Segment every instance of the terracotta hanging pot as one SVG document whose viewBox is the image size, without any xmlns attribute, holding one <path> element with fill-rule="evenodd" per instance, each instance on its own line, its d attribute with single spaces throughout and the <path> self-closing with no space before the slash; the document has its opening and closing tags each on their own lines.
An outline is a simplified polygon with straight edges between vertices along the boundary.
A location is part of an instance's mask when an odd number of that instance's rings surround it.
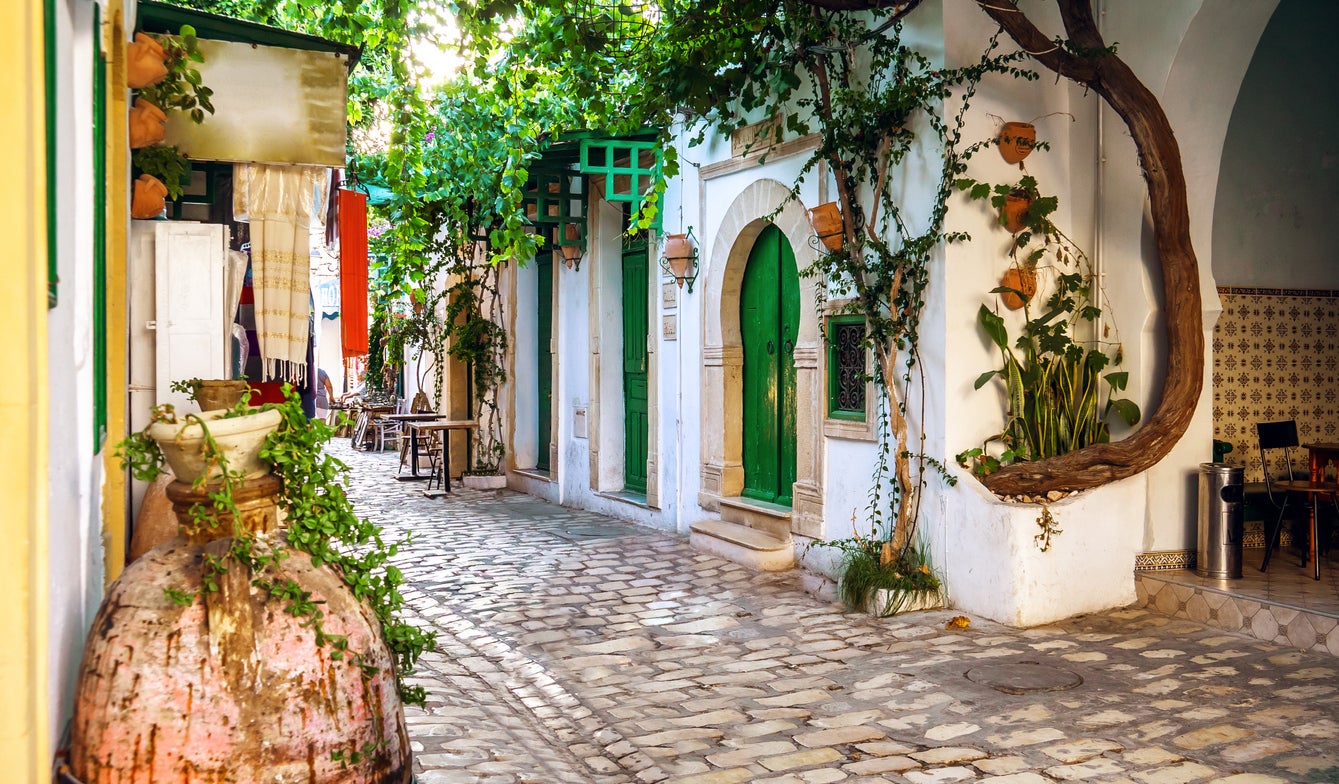
<svg viewBox="0 0 1339 784">
<path fill-rule="evenodd" d="M 161 108 L 141 98 L 137 98 L 129 112 L 129 132 L 130 148 L 135 149 L 149 146 L 162 141 L 165 136 L 165 127 L 166 115 Z"/>
<path fill-rule="evenodd" d="M 837 202 L 829 202 L 819 205 L 809 211 L 810 219 L 816 235 L 828 250 L 835 251 L 840 250 L 844 243 L 844 235 L 845 231 L 840 208 Z"/>
<path fill-rule="evenodd" d="M 671 234 L 666 237 L 664 256 L 666 262 L 679 286 L 681 288 L 692 273 L 691 269 L 697 253 L 687 234 Z"/>
<path fill-rule="evenodd" d="M 1025 216 L 1032 202 L 1032 196 L 1025 191 L 1014 191 L 1007 196 L 1002 210 L 1003 224 L 1008 231 L 1015 234 L 1025 227 Z"/>
<path fill-rule="evenodd" d="M 1009 165 L 1018 163 L 1028 156 L 1035 146 L 1036 136 L 1035 126 L 1030 123 L 1016 122 L 1005 122 L 998 136 L 998 145 L 1001 156 Z"/>
<path fill-rule="evenodd" d="M 1013 292 L 1002 292 L 1000 296 L 1005 307 L 1011 310 L 1019 310 L 1027 304 L 1036 293 L 1036 278 L 1033 268 L 1013 266 L 1005 272 L 1000 281 L 1000 286 L 1009 288 L 1023 293 L 1022 297 Z"/>
<path fill-rule="evenodd" d="M 155 177 L 148 174 L 141 174 L 133 184 L 133 189 L 131 207 L 131 217 L 135 219 L 151 219 L 162 213 L 165 207 L 168 190 L 165 184 Z"/>
<path fill-rule="evenodd" d="M 127 86 L 133 89 L 138 89 L 159 83 L 168 73 L 166 62 L 167 55 L 157 40 L 144 32 L 136 33 L 135 40 L 127 45 L 126 61 L 127 73 Z"/>
</svg>

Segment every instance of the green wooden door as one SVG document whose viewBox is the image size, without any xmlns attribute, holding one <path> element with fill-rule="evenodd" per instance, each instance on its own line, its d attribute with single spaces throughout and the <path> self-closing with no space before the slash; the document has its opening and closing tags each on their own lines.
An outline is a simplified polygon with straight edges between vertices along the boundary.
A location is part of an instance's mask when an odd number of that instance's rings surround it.
<svg viewBox="0 0 1339 784">
<path fill-rule="evenodd" d="M 744 496 L 790 506 L 796 473 L 796 429 L 794 347 L 797 336 L 800 309 L 797 266 L 789 244 L 776 226 L 769 226 L 758 236 L 747 263 L 740 295 L 740 320 L 743 348 L 743 438 Z"/>
<path fill-rule="evenodd" d="M 623 372 L 625 412 L 625 490 L 645 494 L 647 483 L 646 472 L 649 430 L 647 383 L 647 348 L 649 324 L 648 303 L 648 254 L 645 239 L 637 243 L 626 246 L 622 258 L 623 354 Z"/>
<path fill-rule="evenodd" d="M 536 467 L 543 471 L 551 470 L 550 462 L 552 407 L 552 359 L 551 348 L 552 326 L 552 297 L 553 269 L 552 256 L 546 253 L 537 256 L 537 350 L 538 364 L 536 376 L 537 382 L 537 448 Z"/>
</svg>

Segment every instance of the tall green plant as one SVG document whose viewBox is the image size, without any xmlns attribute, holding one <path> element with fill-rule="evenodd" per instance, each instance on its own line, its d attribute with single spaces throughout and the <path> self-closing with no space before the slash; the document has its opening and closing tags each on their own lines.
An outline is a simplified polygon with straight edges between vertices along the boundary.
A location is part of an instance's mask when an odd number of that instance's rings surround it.
<svg viewBox="0 0 1339 784">
<path fill-rule="evenodd" d="M 1119 342 L 1104 342 L 1097 285 L 1087 257 L 1050 219 L 1059 206 L 1056 197 L 1041 195 L 1034 177 L 1026 176 L 1015 184 L 992 185 L 961 177 L 955 185 L 974 199 L 988 201 L 994 210 L 1002 210 L 1009 195 L 1025 197 L 1030 203 L 1009 243 L 1009 255 L 1032 276 L 1039 271 L 1055 278 L 1040 312 L 1034 315 L 1028 292 L 1005 286 L 994 288 L 991 293 L 1016 295 L 1023 303 L 1024 320 L 1019 337 L 1011 339 L 1004 318 L 982 305 L 977 313 L 979 326 L 1000 352 L 1001 367 L 981 374 L 974 383 L 977 390 L 998 378 L 1006 393 L 1005 428 L 982 446 L 957 454 L 957 461 L 982 476 L 1015 461 L 1034 461 L 1065 454 L 1092 444 L 1109 442 L 1113 414 L 1132 427 L 1141 419 L 1138 405 L 1119 396 L 1128 386 L 1128 371 L 1108 370 L 1123 362 Z M 1001 444 L 1003 450 L 994 455 L 988 448 L 993 441 Z M 1105 351 L 1114 347 L 1113 357 Z"/>
</svg>

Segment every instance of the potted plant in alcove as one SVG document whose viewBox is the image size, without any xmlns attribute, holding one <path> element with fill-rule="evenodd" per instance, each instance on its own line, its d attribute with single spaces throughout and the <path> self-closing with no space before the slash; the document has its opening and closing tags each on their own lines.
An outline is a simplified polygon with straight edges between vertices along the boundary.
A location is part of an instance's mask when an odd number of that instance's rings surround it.
<svg viewBox="0 0 1339 784">
<path fill-rule="evenodd" d="M 1123 358 L 1118 333 L 1109 340 L 1110 321 L 1100 324 L 1102 291 L 1085 253 L 1049 219 L 1059 206 L 1057 196 L 1041 196 L 1034 177 L 1026 176 L 1014 184 L 992 185 L 964 177 L 954 184 L 974 199 L 988 200 L 1006 224 L 1010 199 L 1025 198 L 1028 204 L 1017 217 L 1018 226 L 1005 225 L 1013 234 L 1008 247 L 1012 265 L 1001 285 L 990 292 L 1002 295 L 1006 307 L 1023 310 L 1023 323 L 1017 336 L 1011 335 L 1005 318 L 983 304 L 978 311 L 978 325 L 999 353 L 1000 367 L 981 374 L 974 383 L 977 390 L 998 378 L 1006 392 L 1005 428 L 980 446 L 958 453 L 956 462 L 982 477 L 1012 462 L 1042 460 L 1110 440 L 1110 425 L 1118 417 L 1131 427 L 1140 421 L 1140 409 L 1134 401 L 1121 397 L 1128 383 L 1128 372 L 1116 370 Z M 1047 295 L 1036 316 L 1028 305 L 1038 288 L 1037 273 L 1047 273 Z"/>
</svg>

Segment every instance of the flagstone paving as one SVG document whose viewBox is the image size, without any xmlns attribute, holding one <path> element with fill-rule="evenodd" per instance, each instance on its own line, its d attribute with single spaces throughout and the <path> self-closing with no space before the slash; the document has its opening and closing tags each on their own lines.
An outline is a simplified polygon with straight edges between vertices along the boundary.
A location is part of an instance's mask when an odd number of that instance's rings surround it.
<svg viewBox="0 0 1339 784">
<path fill-rule="evenodd" d="M 924 612 L 883 620 L 847 613 L 800 591 L 798 574 L 760 574 L 690 549 L 684 539 L 505 491 L 458 491 L 446 499 L 424 499 L 421 484 L 392 482 L 394 458 L 335 447 L 355 469 L 352 492 L 359 509 L 394 536 L 413 535 L 413 542 L 396 560 L 408 578 L 407 608 L 419 622 L 436 630 L 440 649 L 423 657 L 414 678 L 428 690 L 427 706 L 407 710 L 419 784 L 621 782 L 816 784 L 874 782 L 1036 784 L 1074 781 L 1134 784 L 1339 782 L 1339 660 L 1132 608 L 1082 617 L 1046 627 L 1020 630 L 974 618 L 967 630 L 945 630 L 952 611 Z"/>
</svg>

